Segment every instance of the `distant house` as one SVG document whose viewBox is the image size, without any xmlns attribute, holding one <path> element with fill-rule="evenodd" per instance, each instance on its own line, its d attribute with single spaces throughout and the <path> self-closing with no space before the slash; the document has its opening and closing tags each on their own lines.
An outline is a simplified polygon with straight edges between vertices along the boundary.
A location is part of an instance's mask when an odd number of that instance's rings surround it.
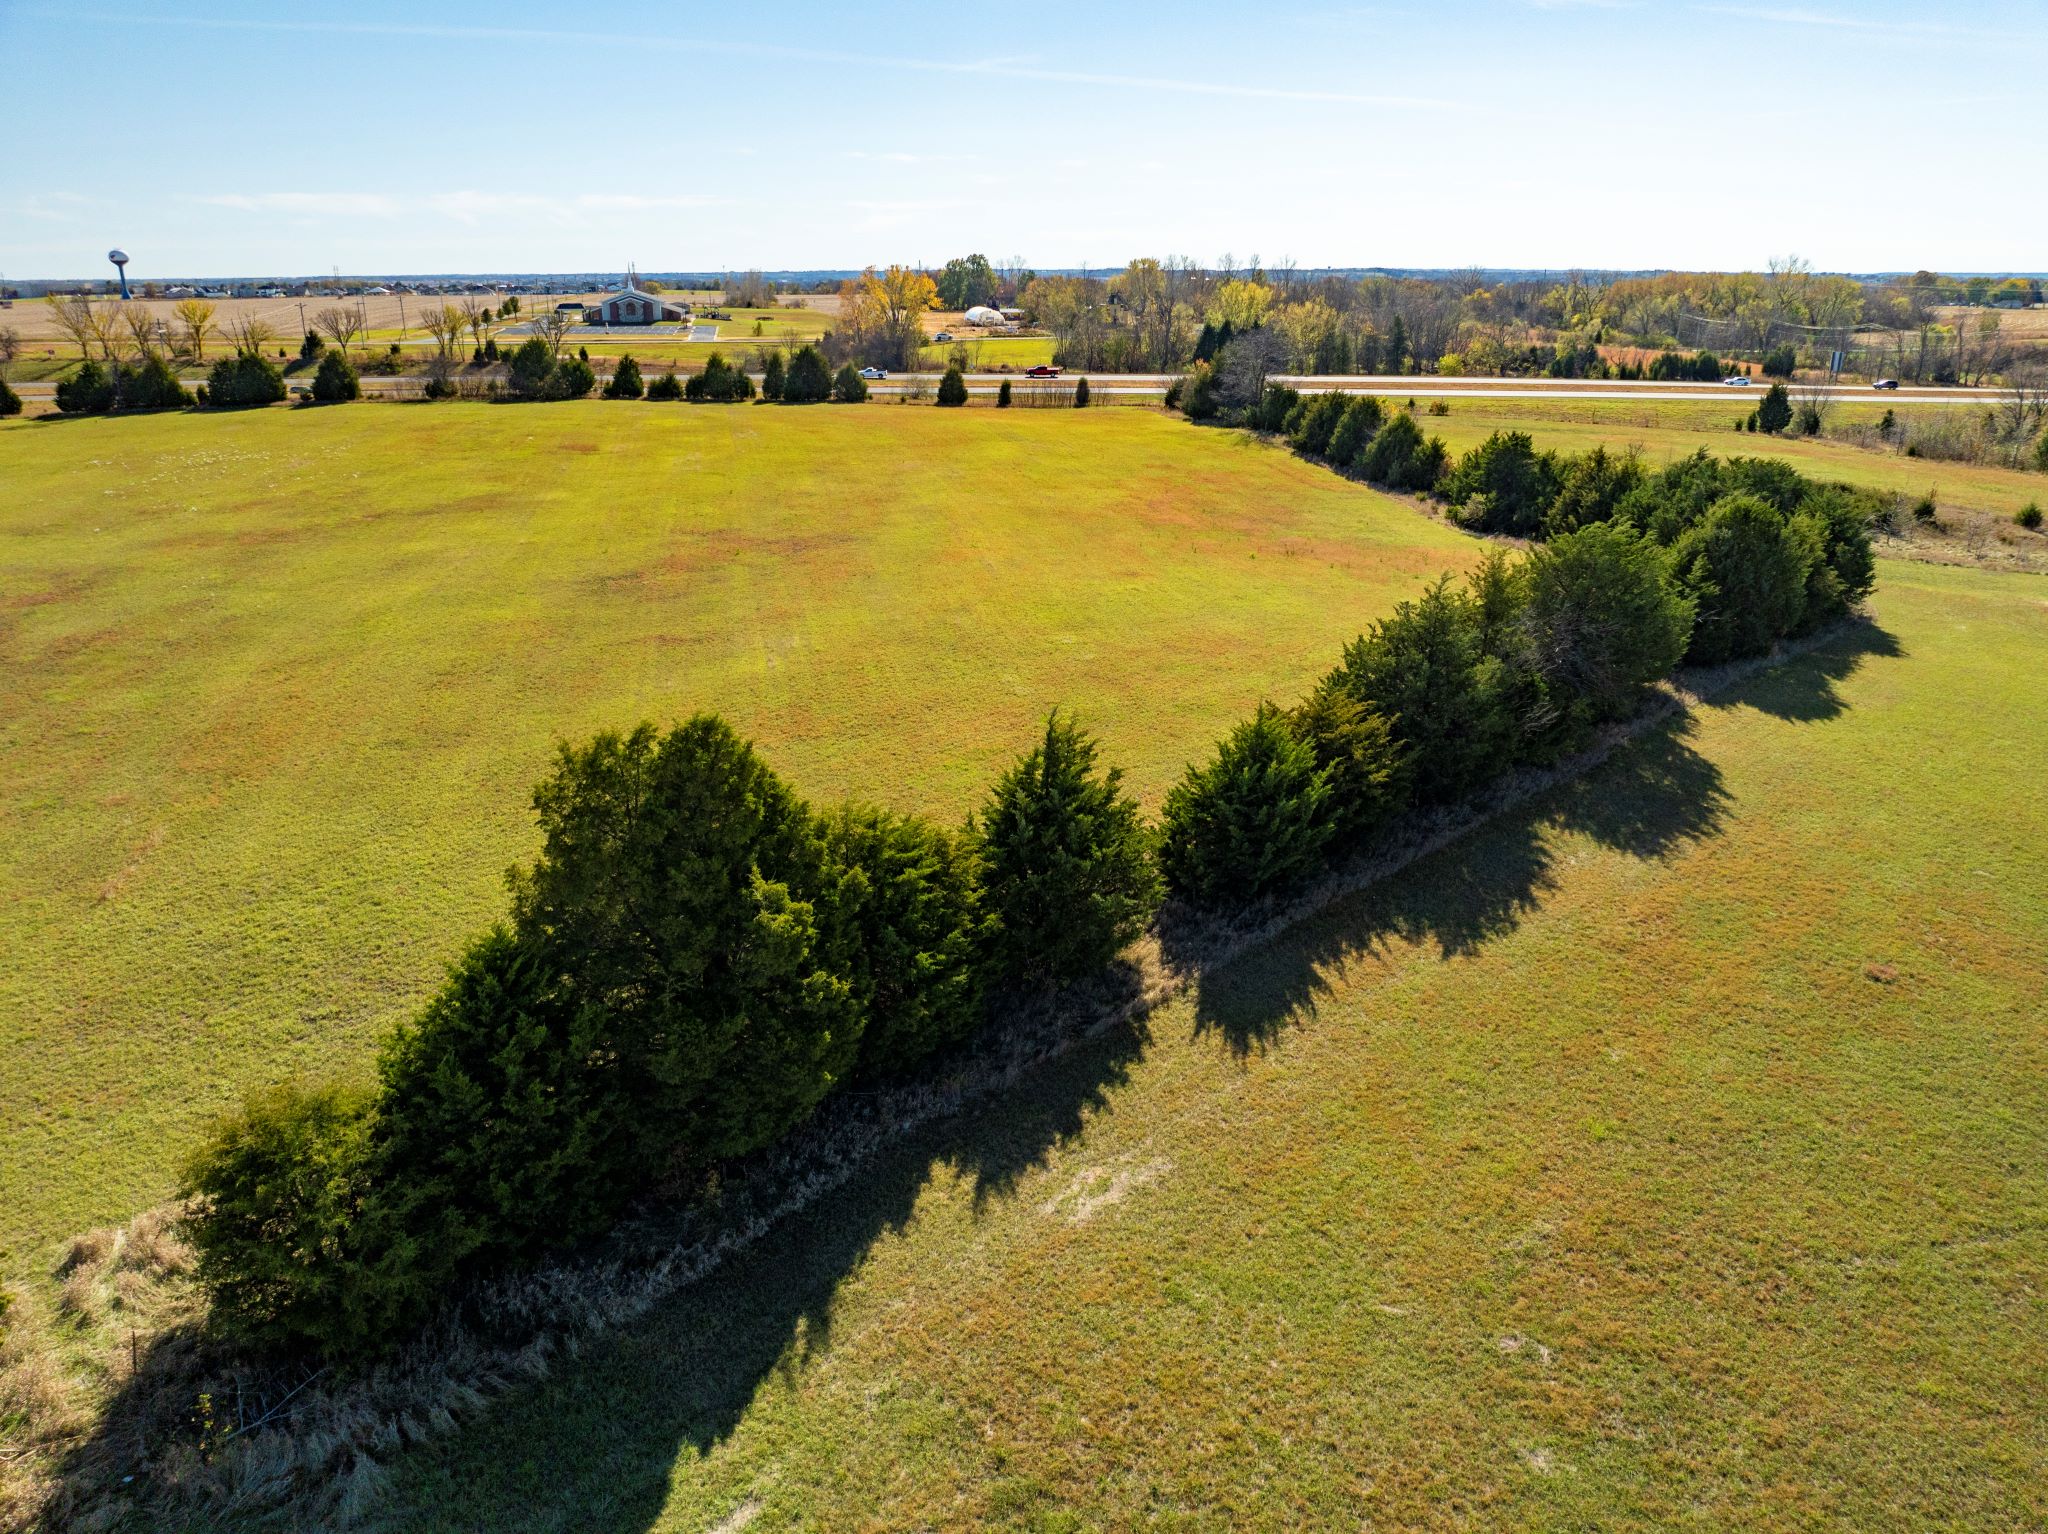
<svg viewBox="0 0 2048 1534">
<path fill-rule="evenodd" d="M 623 287 L 597 303 L 587 306 L 585 316 L 588 323 L 607 326 L 640 325 L 669 322 L 688 322 L 690 315 L 688 307 L 640 289 L 637 282 L 637 272 L 629 268 Z"/>
</svg>

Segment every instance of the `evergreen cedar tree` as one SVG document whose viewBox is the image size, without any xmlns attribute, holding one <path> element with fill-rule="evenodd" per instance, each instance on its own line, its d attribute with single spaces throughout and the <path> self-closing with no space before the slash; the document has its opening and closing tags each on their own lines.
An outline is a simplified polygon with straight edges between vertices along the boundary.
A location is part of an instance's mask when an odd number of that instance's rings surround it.
<svg viewBox="0 0 2048 1534">
<path fill-rule="evenodd" d="M 317 331 L 308 330 L 303 338 L 299 352 L 300 360 L 310 361 L 321 354 L 325 345 L 324 339 Z"/>
<path fill-rule="evenodd" d="M 688 380 L 684 387 L 684 397 L 693 402 L 713 402 L 726 403 L 743 401 L 754 397 L 754 387 L 751 379 L 743 369 L 727 362 L 721 354 L 715 352 L 708 358 L 704 371 Z"/>
<path fill-rule="evenodd" d="M 1164 806 L 1159 858 L 1166 884 L 1174 894 L 1201 904 L 1253 900 L 1294 884 L 1322 866 L 1326 846 L 1336 830 L 1330 776 L 1318 765 L 1314 750 L 1293 731 L 1281 710 L 1263 702 L 1252 718 L 1241 724 L 1220 744 L 1212 762 L 1190 770 L 1169 793 Z"/>
<path fill-rule="evenodd" d="M 1311 457 L 1325 457 L 1334 434 L 1347 409 L 1348 397 L 1337 390 L 1320 394 L 1304 397 L 1290 410 L 1287 428 L 1291 445 L 1296 452 Z"/>
<path fill-rule="evenodd" d="M 1673 670 L 1685 656 L 1694 623 L 1695 599 L 1670 585 L 1665 552 L 1627 526 L 1597 521 L 1537 548 L 1518 570 L 1521 636 L 1529 666 L 1543 679 L 1549 698 L 1567 700 L 1587 724 L 1623 719 L 1638 707 L 1644 687 Z"/>
<path fill-rule="evenodd" d="M 958 407 L 967 405 L 968 391 L 962 374 L 958 366 L 949 366 L 943 375 L 936 394 L 936 404 L 945 407 Z"/>
<path fill-rule="evenodd" d="M 251 1094 L 238 1113 L 221 1118 L 189 1159 L 182 1187 L 197 1209 L 185 1232 L 194 1250 L 196 1276 L 208 1292 L 215 1323 L 226 1334 L 265 1348 L 340 1354 L 368 1334 L 361 1321 L 360 1271 L 351 1257 L 365 1184 L 372 1113 L 369 1095 L 356 1088 L 282 1086 Z"/>
<path fill-rule="evenodd" d="M 508 367 L 508 384 L 514 397 L 531 400 L 558 400 L 584 397 L 595 387 L 595 375 L 584 352 L 574 357 L 556 358 L 539 337 L 528 338 L 512 355 Z"/>
<path fill-rule="evenodd" d="M 1604 446 L 1597 446 L 1586 454 L 1566 461 L 1560 468 L 1557 494 L 1542 514 L 1543 535 L 1554 537 L 1593 523 L 1612 521 L 1623 500 L 1642 483 L 1644 474 L 1636 453 L 1610 454 Z"/>
<path fill-rule="evenodd" d="M 1394 721 L 1412 794 L 1418 803 L 1441 804 L 1455 800 L 1498 772 L 1509 761 L 1516 729 L 1509 712 L 1509 680 L 1505 666 L 1482 647 L 1476 602 L 1444 576 L 1415 601 L 1406 602 L 1345 649 L 1343 662 L 1326 683 L 1363 707 Z"/>
<path fill-rule="evenodd" d="M 1256 430 L 1267 432 L 1285 432 L 1295 410 L 1301 404 L 1301 394 L 1292 388 L 1276 384 L 1267 384 L 1246 423 Z"/>
<path fill-rule="evenodd" d="M 1542 531 L 1545 514 L 1559 495 L 1561 480 L 1556 454 L 1536 452 L 1531 436 L 1520 431 L 1492 434 L 1485 443 L 1464 456 L 1446 478 L 1439 490 L 1444 499 L 1460 510 L 1459 519 L 1467 528 L 1528 538 Z"/>
<path fill-rule="evenodd" d="M 624 355 L 617 363 L 604 391 L 604 397 L 612 399 L 637 399 L 642 397 L 645 391 L 641 371 L 636 359 L 630 355 Z"/>
<path fill-rule="evenodd" d="M 1358 469 L 1366 479 L 1395 489 L 1422 492 L 1433 488 L 1444 471 L 1447 455 L 1441 438 L 1426 439 L 1410 413 L 1398 412 L 1377 432 L 1359 458 Z"/>
<path fill-rule="evenodd" d="M 1406 759 L 1388 717 L 1363 704 L 1326 678 L 1287 717 L 1288 728 L 1311 750 L 1316 766 L 1330 788 L 1331 845 L 1341 851 L 1359 845 L 1408 803 L 1409 789 Z"/>
<path fill-rule="evenodd" d="M 209 403 L 216 407 L 243 407 L 264 405 L 285 400 L 288 390 L 282 374 L 268 359 L 256 354 L 244 352 L 218 360 L 210 370 L 207 385 Z"/>
<path fill-rule="evenodd" d="M 1011 381 L 1005 377 L 999 385 L 996 401 L 996 408 L 1009 408 L 1012 403 L 1012 388 Z"/>
<path fill-rule="evenodd" d="M 1031 982 L 1048 982 L 1091 973 L 1105 964 L 1140 931 L 1158 904 L 1160 887 L 1136 801 L 1122 790 L 1120 770 L 1096 771 L 1097 743 L 1069 720 L 1051 715 L 1041 744 L 1000 778 L 974 824 L 982 862 L 984 902 L 996 925 L 993 940 L 997 963 L 1005 974 Z"/>
<path fill-rule="evenodd" d="M 603 1018 L 600 1057 L 617 1062 L 610 1121 L 594 1136 L 595 1158 L 614 1177 L 683 1160 L 699 1166 L 762 1147 L 804 1116 L 851 1067 L 858 1047 L 857 1004 L 846 972 L 850 931 L 843 882 L 828 865 L 823 834 L 807 808 L 721 720 L 702 715 L 662 737 L 645 725 L 628 735 L 602 734 L 584 748 L 563 748 L 555 773 L 535 791 L 543 853 L 513 887 L 514 930 L 563 973 L 571 997 Z"/>
<path fill-rule="evenodd" d="M 1782 383 L 1772 383 L 1756 409 L 1757 430 L 1772 434 L 1781 433 L 1792 421 L 1792 411 L 1786 389 Z"/>
<path fill-rule="evenodd" d="M 1090 386 L 1087 378 L 1083 377 L 1077 380 L 1073 403 L 1075 408 L 1086 408 L 1090 402 Z"/>
<path fill-rule="evenodd" d="M 84 414 L 103 413 L 114 408 L 114 383 L 106 368 L 97 361 L 87 359 L 71 377 L 60 382 L 54 394 L 59 411 L 68 414 Z"/>
<path fill-rule="evenodd" d="M 1805 611 L 1809 550 L 1783 517 L 1754 493 L 1735 493 L 1716 503 L 1704 519 L 1681 536 L 1672 549 L 1673 577 L 1678 589 L 1693 601 L 1697 614 L 1688 655 L 1694 664 L 1711 665 L 1768 651 L 1774 641 L 1798 628 Z"/>
<path fill-rule="evenodd" d="M 1379 400 L 1371 396 L 1341 396 L 1347 403 L 1325 449 L 1325 455 L 1332 464 L 1342 469 L 1358 469 L 1363 454 L 1384 421 L 1384 410 Z"/>
<path fill-rule="evenodd" d="M 18 415 L 23 411 L 23 402 L 19 396 L 4 379 L 0 379 L 0 418 Z"/>
<path fill-rule="evenodd" d="M 804 345 L 791 358 L 783 387 L 782 398 L 787 403 L 813 403 L 828 400 L 831 389 L 831 374 L 828 365 L 816 345 Z"/>
<path fill-rule="evenodd" d="M 866 381 L 862 379 L 852 363 L 848 362 L 842 365 L 833 380 L 832 399 L 839 403 L 860 403 L 868 400 L 869 392 Z"/>
<path fill-rule="evenodd" d="M 173 408 L 193 403 L 191 395 L 183 388 L 173 368 L 161 356 L 149 355 L 134 365 L 118 364 L 111 368 L 97 361 L 86 361 L 74 375 L 57 385 L 56 404 L 65 414 L 97 414 L 119 409 L 150 409 Z M 262 397 L 247 403 L 265 403 L 285 397 L 282 375 L 262 359 L 244 359 L 267 372 L 266 377 L 275 381 L 274 395 L 265 382 Z M 19 401 L 11 411 L 0 407 L 0 414 L 18 413 Z"/>
<path fill-rule="evenodd" d="M 585 352 L 576 357 L 561 359 L 554 367 L 548 379 L 547 398 L 572 399 L 587 396 L 595 385 L 595 375 Z"/>
<path fill-rule="evenodd" d="M 760 390 L 762 399 L 778 403 L 783 397 L 785 378 L 785 365 L 780 351 L 770 351 L 765 360 Z"/>
<path fill-rule="evenodd" d="M 355 370 L 339 351 L 328 353 L 321 361 L 312 387 L 313 399 L 322 402 L 344 402 L 359 399 L 361 392 L 359 379 Z"/>
<path fill-rule="evenodd" d="M 646 398 L 651 401 L 676 401 L 684 398 L 684 390 L 681 378 L 674 371 L 660 375 L 647 386 Z"/>
<path fill-rule="evenodd" d="M 941 1048 L 965 1038 L 979 1018 L 985 970 L 981 960 L 991 929 L 983 908 L 972 841 L 919 818 L 866 806 L 848 805 L 828 821 L 827 841 L 832 857 L 853 885 L 852 982 L 864 1020 L 856 1073 L 872 1079 L 909 1068 Z"/>
<path fill-rule="evenodd" d="M 916 818 L 855 806 L 817 817 L 720 720 L 703 716 L 660 736 L 650 726 L 564 750 L 535 797 L 545 838 L 539 860 L 514 881 L 514 919 L 473 944 L 435 998 L 382 1046 L 377 1093 L 272 1093 L 218 1126 L 187 1170 L 201 1268 L 223 1326 L 254 1343 L 342 1357 L 377 1350 L 416 1327 L 461 1277 L 600 1231 L 655 1180 L 759 1148 L 782 1136 L 843 1081 L 898 1070 L 965 1036 L 979 1019 L 987 936 L 971 842 Z"/>
</svg>

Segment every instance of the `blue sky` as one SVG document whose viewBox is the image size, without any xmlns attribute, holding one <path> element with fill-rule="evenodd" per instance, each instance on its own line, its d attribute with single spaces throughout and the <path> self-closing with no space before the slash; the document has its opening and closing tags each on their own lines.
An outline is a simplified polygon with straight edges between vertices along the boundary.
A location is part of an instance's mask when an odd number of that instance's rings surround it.
<svg viewBox="0 0 2048 1534">
<path fill-rule="evenodd" d="M 782 268 L 1019 255 L 1037 266 L 1116 265 L 1137 254 L 1293 258 L 1302 265 L 1760 267 L 1770 255 L 1796 251 L 1824 269 L 2048 267 L 2042 79 L 2048 78 L 2048 4 L 1665 3 L 1655 0 L 1457 0 L 1410 4 L 763 5 L 301 4 L 0 2 L 12 146 L 0 163 L 0 272 L 14 278 L 100 274 L 110 244 L 131 252 L 131 276 L 319 272 Z"/>
</svg>

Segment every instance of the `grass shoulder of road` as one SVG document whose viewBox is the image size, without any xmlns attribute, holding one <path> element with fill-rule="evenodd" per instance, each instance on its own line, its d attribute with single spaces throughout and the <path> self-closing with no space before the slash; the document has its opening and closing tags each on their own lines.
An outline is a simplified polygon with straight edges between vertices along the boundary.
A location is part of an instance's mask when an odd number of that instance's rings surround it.
<svg viewBox="0 0 2048 1534">
<path fill-rule="evenodd" d="M 2040 954 L 2048 943 L 2048 809 L 2033 788 L 2032 734 L 2048 703 L 2048 587 L 2040 579 L 1885 562 L 1870 627 L 1763 674 L 1218 975 L 1149 1021 L 1064 1058 L 993 1109 L 932 1130 L 648 1319 L 399 1466 L 393 1528 L 670 1532 L 888 1527 L 1273 1529 L 1387 1527 L 2032 1528 L 2048 1517 L 2048 1355 L 2040 1347 L 2048 1269 L 2048 1044 L 2039 1022 Z"/>
<path fill-rule="evenodd" d="M 1291 698 L 1335 659 L 1339 645 L 1434 574 L 1476 558 L 1473 541 L 1272 447 L 1143 411 L 702 408 L 593 403 L 355 407 L 0 423 L 0 524 L 9 573 L 0 604 L 0 1078 L 0 1277 L 47 1277 L 54 1243 L 157 1201 L 202 1120 L 258 1082 L 363 1069 L 375 1037 L 429 992 L 465 938 L 503 911 L 502 871 L 534 848 L 528 796 L 559 738 L 719 709 L 809 796 L 854 795 L 957 820 L 1057 704 L 1077 708 L 1148 805 L 1262 695 Z"/>
</svg>

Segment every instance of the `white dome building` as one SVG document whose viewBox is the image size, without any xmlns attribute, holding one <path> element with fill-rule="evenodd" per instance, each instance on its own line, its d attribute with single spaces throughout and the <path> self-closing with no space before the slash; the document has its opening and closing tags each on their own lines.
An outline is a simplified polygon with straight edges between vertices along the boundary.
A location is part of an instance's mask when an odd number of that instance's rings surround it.
<svg viewBox="0 0 2048 1534">
<path fill-rule="evenodd" d="M 1006 322 L 1000 311 L 985 305 L 977 305 L 967 309 L 962 318 L 963 325 L 992 328 L 1003 326 Z"/>
</svg>

